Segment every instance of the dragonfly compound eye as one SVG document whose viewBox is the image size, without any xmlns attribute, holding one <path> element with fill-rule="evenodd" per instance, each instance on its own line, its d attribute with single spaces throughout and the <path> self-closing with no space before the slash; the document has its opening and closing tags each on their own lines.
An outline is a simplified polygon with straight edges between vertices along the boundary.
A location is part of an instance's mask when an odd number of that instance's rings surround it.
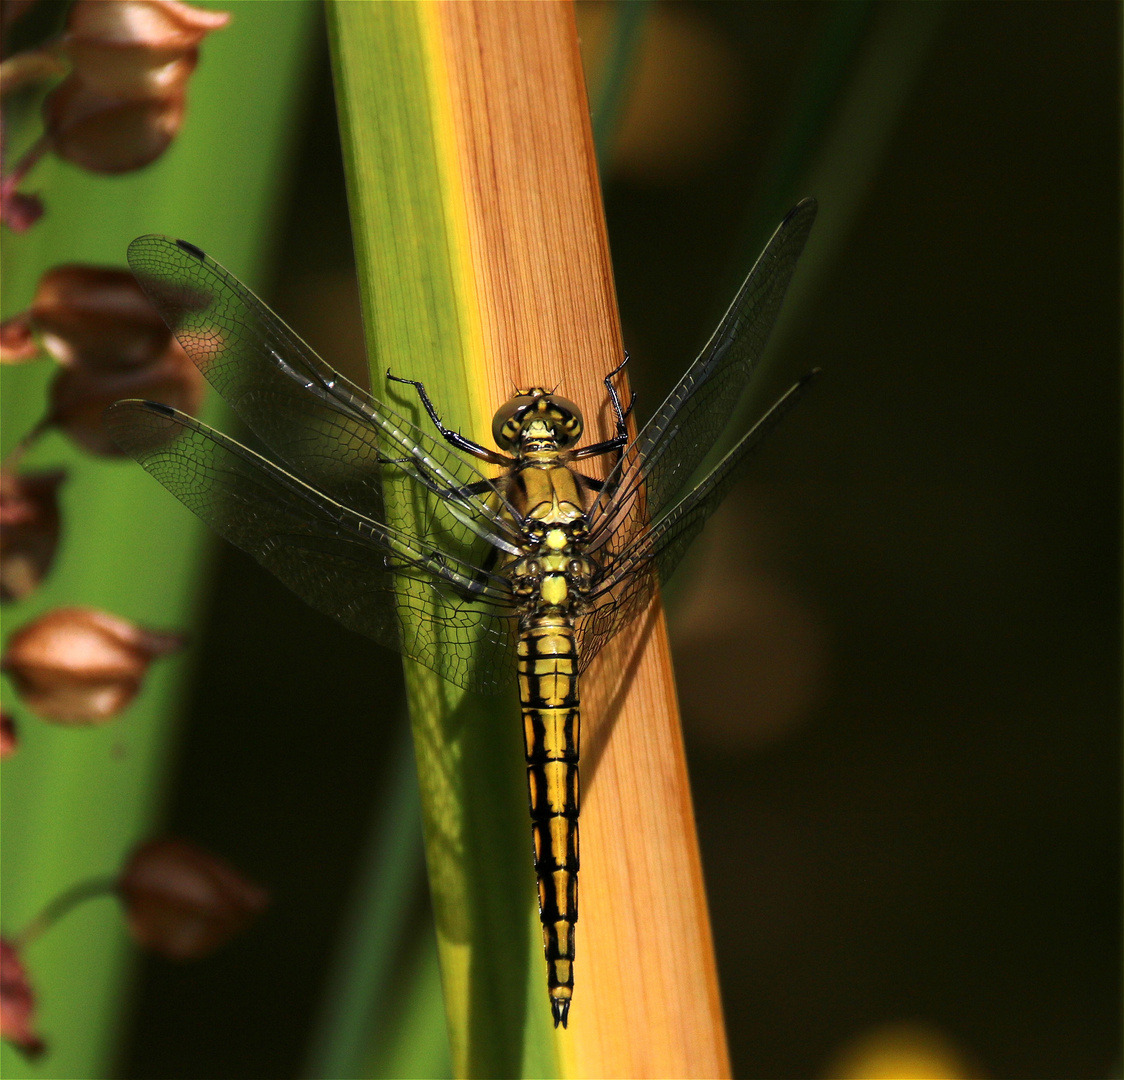
<svg viewBox="0 0 1124 1080">
<path fill-rule="evenodd" d="M 584 427 L 582 413 L 575 403 L 539 388 L 519 392 L 494 413 L 492 428 L 494 441 L 503 449 L 515 449 L 525 428 L 531 421 L 541 421 L 548 425 L 559 447 L 568 447 L 580 438 Z"/>
<path fill-rule="evenodd" d="M 520 392 L 502 405 L 494 415 L 492 424 L 493 440 L 502 449 L 514 449 L 518 443 L 521 430 L 529 409 L 533 408 L 536 400 L 532 392 Z"/>
</svg>

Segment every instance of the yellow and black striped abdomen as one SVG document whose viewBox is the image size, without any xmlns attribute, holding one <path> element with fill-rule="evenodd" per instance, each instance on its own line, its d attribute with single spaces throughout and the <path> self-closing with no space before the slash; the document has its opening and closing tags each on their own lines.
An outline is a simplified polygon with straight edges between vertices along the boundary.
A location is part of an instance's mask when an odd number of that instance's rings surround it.
<svg viewBox="0 0 1124 1080">
<path fill-rule="evenodd" d="M 566 1026 L 573 985 L 574 938 L 577 909 L 580 717 L 576 651 L 573 627 L 565 614 L 554 612 L 528 616 L 522 625 L 518 650 L 518 665 L 536 871 L 548 977 L 548 988 L 555 1025 Z"/>
</svg>

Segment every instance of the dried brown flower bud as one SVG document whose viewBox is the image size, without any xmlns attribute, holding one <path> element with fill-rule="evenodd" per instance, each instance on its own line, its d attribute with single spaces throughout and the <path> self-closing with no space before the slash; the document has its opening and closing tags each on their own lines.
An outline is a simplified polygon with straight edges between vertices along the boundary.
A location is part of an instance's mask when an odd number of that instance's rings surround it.
<svg viewBox="0 0 1124 1080">
<path fill-rule="evenodd" d="M 158 157 L 177 133 L 184 117 L 186 82 L 197 62 L 198 46 L 206 34 L 227 24 L 229 14 L 198 9 L 174 0 L 79 0 L 71 6 L 62 47 L 73 63 L 73 71 L 44 101 L 44 122 L 56 154 L 92 171 L 115 173 L 139 168 Z"/>
<path fill-rule="evenodd" d="M 50 94 L 44 104 L 44 124 L 51 137 L 52 148 L 58 156 L 90 171 L 111 174 L 136 170 L 154 161 L 166 150 L 182 125 L 185 109 L 184 93 L 178 91 L 151 98 L 129 100 L 110 97 L 70 76 Z"/>
<path fill-rule="evenodd" d="M 66 70 L 66 63 L 53 52 L 45 50 L 27 50 L 8 57 L 0 68 L 0 97 L 9 94 L 63 74 Z M 6 15 L 11 0 L 5 0 L 3 7 Z"/>
<path fill-rule="evenodd" d="M 0 1036 L 29 1057 L 35 1057 L 43 1053 L 46 1047 L 44 1041 L 34 1032 L 35 998 L 23 964 L 15 947 L 6 940 L 0 939 Z"/>
<path fill-rule="evenodd" d="M 68 15 L 66 40 L 68 44 L 76 41 L 108 47 L 140 47 L 165 50 L 170 55 L 198 46 L 208 33 L 223 27 L 231 20 L 228 13 L 194 7 L 178 0 L 76 0 Z"/>
<path fill-rule="evenodd" d="M 0 323 L 0 364 L 18 364 L 42 358 L 42 351 L 35 337 L 30 320 L 29 313 L 23 313 Z"/>
<path fill-rule="evenodd" d="M 152 660 L 182 647 L 183 639 L 178 634 L 151 632 L 103 611 L 85 608 L 62 608 L 51 611 L 12 634 L 0 666 L 10 677 L 27 706 L 44 719 L 65 723 L 95 723 L 113 718 L 134 699 Z"/>
<path fill-rule="evenodd" d="M 108 406 L 124 398 L 145 398 L 162 402 L 189 413 L 197 412 L 203 398 L 205 383 L 198 369 L 177 345 L 154 362 L 143 367 L 128 368 L 115 372 L 93 371 L 83 368 L 71 368 L 60 371 L 51 387 L 49 421 L 90 453 L 106 456 L 120 456 L 122 452 L 104 428 L 102 416 Z"/>
<path fill-rule="evenodd" d="M 37 330 L 43 348 L 64 367 L 52 385 L 47 423 L 57 426 L 90 453 L 114 456 L 121 454 L 102 426 L 103 409 L 121 398 L 139 397 L 161 400 L 191 414 L 197 411 L 203 399 L 206 384 L 200 372 L 184 353 L 131 274 L 122 270 L 81 265 L 64 265 L 51 269 L 41 277 L 29 311 L 4 324 L 14 353 L 26 352 L 28 335 Z"/>
<path fill-rule="evenodd" d="M 269 897 L 265 890 L 248 880 L 225 861 L 190 842 L 172 837 L 146 842 L 133 853 L 118 882 L 118 890 L 126 909 L 126 917 L 131 933 L 139 944 L 167 957 L 180 960 L 196 959 L 210 954 L 241 930 L 268 905 Z"/>
<path fill-rule="evenodd" d="M 197 8 L 172 0 L 77 0 L 70 9 L 63 45 L 82 81 L 108 95 L 129 99 L 157 96 L 181 85 L 196 63 L 198 47 L 207 35 L 229 23 L 229 13 Z"/>
<path fill-rule="evenodd" d="M 3 470 L 0 474 L 0 601 L 5 602 L 22 598 L 35 590 L 50 569 L 57 547 L 60 529 L 60 520 L 57 494 L 66 474 L 61 471 L 19 474 Z"/>
<path fill-rule="evenodd" d="M 44 213 L 44 205 L 38 196 L 15 191 L 13 185 L 4 185 L 0 190 L 0 218 L 15 234 L 27 231 Z"/>
<path fill-rule="evenodd" d="M 171 346 L 171 333 L 141 289 L 133 275 L 125 270 L 77 264 L 64 264 L 50 269 L 40 277 L 28 314 L 32 324 L 42 336 L 43 348 L 62 365 L 112 370 L 151 363 Z"/>
<path fill-rule="evenodd" d="M 18 748 L 19 742 L 17 728 L 14 720 L 6 711 L 0 711 L 0 760 L 13 755 Z"/>
</svg>

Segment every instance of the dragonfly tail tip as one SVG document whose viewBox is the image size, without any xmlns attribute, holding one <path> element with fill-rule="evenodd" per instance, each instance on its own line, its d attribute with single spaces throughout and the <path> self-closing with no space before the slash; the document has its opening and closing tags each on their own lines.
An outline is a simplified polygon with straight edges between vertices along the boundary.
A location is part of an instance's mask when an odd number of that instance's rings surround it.
<svg viewBox="0 0 1124 1080">
<path fill-rule="evenodd" d="M 570 999 L 563 999 L 551 998 L 551 1005 L 555 1029 L 560 1025 L 565 1029 L 568 1024 L 568 1014 L 570 1003 Z"/>
</svg>

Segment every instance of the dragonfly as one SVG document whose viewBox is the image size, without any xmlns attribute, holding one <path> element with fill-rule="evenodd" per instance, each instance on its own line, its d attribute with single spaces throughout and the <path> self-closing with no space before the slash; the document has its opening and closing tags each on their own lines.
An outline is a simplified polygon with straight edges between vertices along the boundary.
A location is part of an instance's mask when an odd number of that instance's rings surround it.
<svg viewBox="0 0 1124 1080">
<path fill-rule="evenodd" d="M 579 848 L 580 676 L 604 645 L 642 613 L 729 489 L 739 467 L 800 397 L 815 371 L 796 382 L 708 471 L 702 467 L 722 436 L 763 352 L 816 215 L 815 200 L 804 199 L 781 222 L 699 356 L 633 439 L 628 423 L 635 397 L 624 403 L 616 386 L 623 363 L 603 378 L 615 422 L 613 437 L 581 446 L 584 424 L 578 405 L 541 386 L 520 389 L 494 413 L 494 451 L 445 426 L 423 383 L 388 374 L 428 414 L 430 433 L 331 368 L 243 284 L 197 247 L 185 241 L 146 235 L 129 245 L 129 267 L 186 352 L 263 446 L 260 453 L 164 403 L 124 400 L 107 409 L 106 424 L 119 446 L 221 536 L 244 550 L 312 606 L 471 691 L 496 694 L 515 681 L 521 702 L 535 870 L 554 1027 L 566 1026 L 573 994 Z M 601 456 L 608 466 L 600 480 L 582 471 L 581 462 Z"/>
</svg>

